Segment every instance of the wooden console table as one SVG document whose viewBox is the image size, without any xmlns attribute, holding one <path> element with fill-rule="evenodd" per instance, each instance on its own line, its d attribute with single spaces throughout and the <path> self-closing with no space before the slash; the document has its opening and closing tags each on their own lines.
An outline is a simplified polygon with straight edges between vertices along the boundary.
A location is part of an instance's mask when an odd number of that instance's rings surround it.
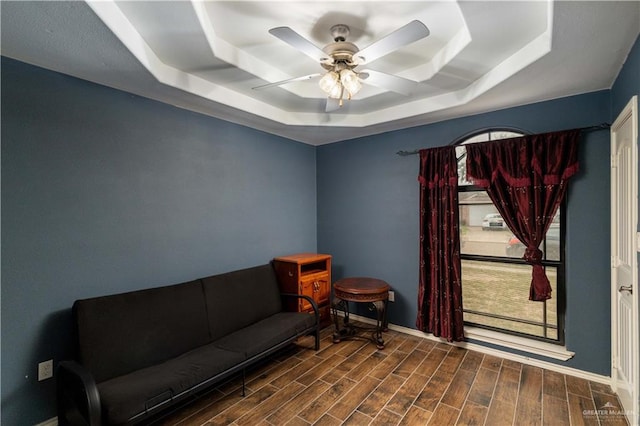
<svg viewBox="0 0 640 426">
<path fill-rule="evenodd" d="M 336 281 L 333 285 L 334 296 L 331 307 L 335 325 L 335 331 L 333 335 L 333 342 L 338 344 L 341 340 L 352 339 L 350 338 L 371 340 L 376 345 L 378 349 L 384 349 L 384 341 L 382 336 L 382 332 L 387 330 L 387 325 L 386 308 L 390 287 L 386 282 L 375 278 L 359 277 L 347 278 Z M 370 310 L 376 312 L 376 327 L 372 329 L 355 326 L 349 322 L 349 302 L 363 303 L 367 303 Z M 358 335 L 358 329 L 363 329 L 373 331 L 371 337 L 367 337 Z M 342 327 L 338 318 L 338 311 L 342 311 L 344 315 Z"/>
</svg>

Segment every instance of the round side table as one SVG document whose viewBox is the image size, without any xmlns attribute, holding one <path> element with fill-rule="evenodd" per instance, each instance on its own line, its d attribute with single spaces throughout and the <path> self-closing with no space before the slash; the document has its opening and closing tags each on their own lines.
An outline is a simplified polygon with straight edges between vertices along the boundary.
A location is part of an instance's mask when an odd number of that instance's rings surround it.
<svg viewBox="0 0 640 426">
<path fill-rule="evenodd" d="M 339 280 L 333 284 L 332 314 L 334 318 L 335 330 L 333 337 L 333 342 L 338 344 L 341 340 L 354 339 L 364 339 L 372 341 L 378 349 L 385 349 L 382 332 L 387 330 L 386 308 L 390 287 L 385 281 L 373 278 L 363 277 L 353 277 Z M 371 311 L 376 313 L 376 328 L 359 327 L 349 323 L 349 302 L 366 303 Z M 365 337 L 357 334 L 359 330 L 373 331 L 371 337 Z M 343 312 L 343 322 L 340 326 L 338 311 Z"/>
</svg>

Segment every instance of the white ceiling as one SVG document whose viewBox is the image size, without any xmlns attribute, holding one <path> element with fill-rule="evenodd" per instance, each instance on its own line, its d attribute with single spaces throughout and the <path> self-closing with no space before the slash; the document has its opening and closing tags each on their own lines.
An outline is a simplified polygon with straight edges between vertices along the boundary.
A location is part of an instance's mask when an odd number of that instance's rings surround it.
<svg viewBox="0 0 640 426">
<path fill-rule="evenodd" d="M 493 110 L 610 88 L 640 31 L 640 1 L 410 1 L 406 2 L 346 1 L 102 1 L 62 2 L 4 1 L 0 2 L 2 55 L 309 144 L 318 145 Z M 288 26 L 320 48 L 333 41 L 329 29 L 336 24 L 347 24 L 352 31 L 348 39 L 361 49 L 417 18 L 429 28 L 430 35 L 368 64 L 368 68 L 419 82 L 410 97 L 368 85 L 336 112 L 325 113 L 325 96 L 318 86 L 318 78 L 257 90 L 253 87 L 325 71 L 318 63 L 267 32 L 273 27 Z"/>
</svg>

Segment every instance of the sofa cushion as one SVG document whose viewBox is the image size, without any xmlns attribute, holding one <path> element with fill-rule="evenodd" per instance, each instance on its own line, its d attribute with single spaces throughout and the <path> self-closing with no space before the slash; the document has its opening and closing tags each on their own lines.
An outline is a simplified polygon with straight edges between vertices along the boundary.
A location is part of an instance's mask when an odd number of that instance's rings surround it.
<svg viewBox="0 0 640 426">
<path fill-rule="evenodd" d="M 282 303 L 276 275 L 271 265 L 268 264 L 209 277 L 202 279 L 207 308 L 212 341 L 282 311 Z"/>
<path fill-rule="evenodd" d="M 76 301 L 74 305 L 74 315 L 79 342 L 78 353 L 79 361 L 92 372 L 97 383 L 173 358 L 194 348 L 210 343 L 207 314 L 200 280 L 186 283 Z"/>
<path fill-rule="evenodd" d="M 98 385 L 104 416 L 109 424 L 119 424 L 155 405 L 164 401 L 207 380 L 244 361 L 246 357 L 240 353 L 228 351 L 216 347 L 211 343 L 160 364 L 139 370 L 129 374 L 111 379 Z"/>
<path fill-rule="evenodd" d="M 249 358 L 259 354 L 262 352 L 290 339 L 302 333 L 315 325 L 315 316 L 307 313 L 281 312 L 260 321 L 230 334 L 212 343 L 222 349 L 238 352 L 242 352 Z"/>
</svg>

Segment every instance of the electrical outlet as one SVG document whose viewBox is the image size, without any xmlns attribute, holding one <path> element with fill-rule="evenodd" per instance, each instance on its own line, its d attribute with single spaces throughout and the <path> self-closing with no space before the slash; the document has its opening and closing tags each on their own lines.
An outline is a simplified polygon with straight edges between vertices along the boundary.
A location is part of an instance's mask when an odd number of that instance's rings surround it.
<svg viewBox="0 0 640 426">
<path fill-rule="evenodd" d="M 391 291 L 388 292 L 388 301 L 390 302 L 394 302 L 395 300 L 395 292 L 391 290 Z"/>
<path fill-rule="evenodd" d="M 51 378 L 53 375 L 53 360 L 48 360 L 38 364 L 38 381 L 42 381 L 46 379 Z"/>
</svg>

